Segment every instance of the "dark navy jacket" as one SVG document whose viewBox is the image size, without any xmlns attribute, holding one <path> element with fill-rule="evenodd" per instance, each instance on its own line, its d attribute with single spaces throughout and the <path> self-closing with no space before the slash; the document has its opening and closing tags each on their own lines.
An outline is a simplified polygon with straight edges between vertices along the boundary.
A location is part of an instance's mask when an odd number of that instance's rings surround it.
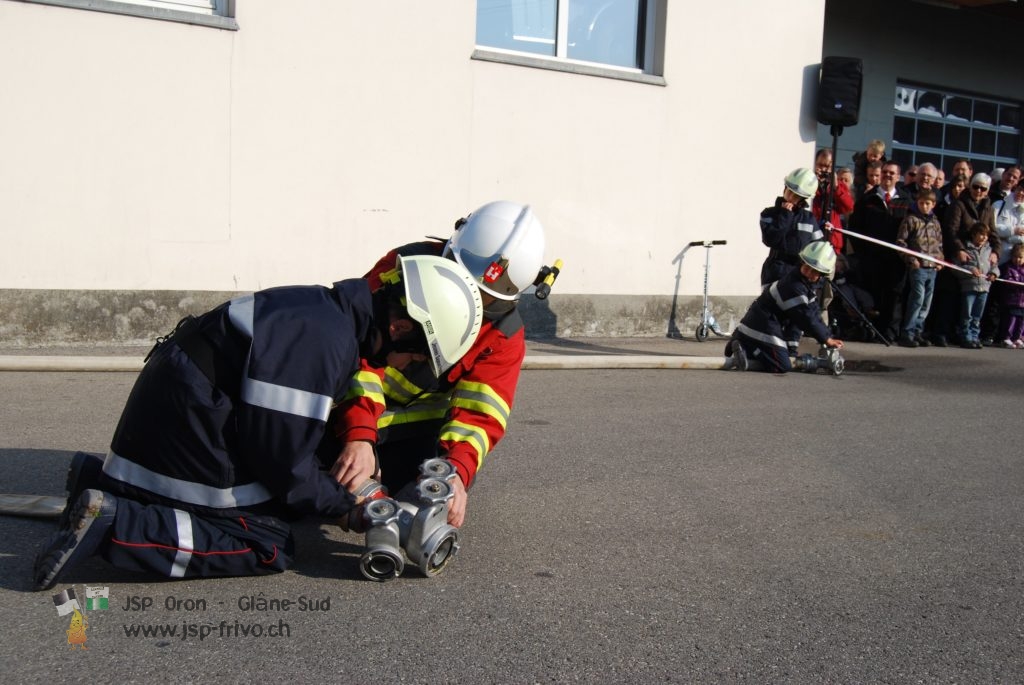
<svg viewBox="0 0 1024 685">
<path fill-rule="evenodd" d="M 791 323 L 812 336 L 820 343 L 824 343 L 830 336 L 829 330 L 823 323 L 815 297 L 816 285 L 806 280 L 798 269 L 792 269 L 788 274 L 766 287 L 748 310 L 736 328 L 737 332 L 761 344 L 786 350 L 787 346 L 784 330 L 787 324 Z"/>
<path fill-rule="evenodd" d="M 780 207 L 784 198 L 778 197 L 773 207 L 766 208 L 760 215 L 760 226 L 763 244 L 771 249 L 762 267 L 760 284 L 765 285 L 776 281 L 800 263 L 799 256 L 800 250 L 811 242 L 824 239 L 819 223 L 804 201 L 793 211 Z"/>
<path fill-rule="evenodd" d="M 372 304 L 368 284 L 360 278 L 335 283 L 333 287 L 309 286 L 275 288 L 234 299 L 198 318 L 199 344 L 173 338 L 159 348 L 143 369 L 127 403 L 104 465 L 104 474 L 114 482 L 111 489 L 133 498 L 216 515 L 232 515 L 236 511 L 277 511 L 282 504 L 294 512 L 341 516 L 352 507 L 352 497 L 319 467 L 314 452 L 323 435 L 331 407 L 344 396 L 359 365 L 361 341 L 367 338 L 372 326 Z M 212 353 L 214 373 L 197 361 L 205 352 Z"/>
</svg>

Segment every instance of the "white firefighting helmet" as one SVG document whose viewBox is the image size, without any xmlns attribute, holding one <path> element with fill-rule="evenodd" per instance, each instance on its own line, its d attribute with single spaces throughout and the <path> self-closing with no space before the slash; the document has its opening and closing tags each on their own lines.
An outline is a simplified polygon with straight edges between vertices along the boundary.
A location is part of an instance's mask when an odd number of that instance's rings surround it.
<svg viewBox="0 0 1024 685">
<path fill-rule="evenodd" d="M 464 224 L 458 228 L 445 247 L 444 256 L 452 257 L 472 274 L 481 290 L 501 300 L 515 301 L 522 291 L 534 283 L 542 266 L 545 244 L 544 229 L 529 206 L 506 201 L 496 201 L 484 205 L 470 214 Z"/>
<path fill-rule="evenodd" d="M 438 256 L 424 255 L 400 258 L 407 310 L 410 317 L 419 323 L 425 335 L 432 369 L 436 377 L 440 377 L 460 360 L 473 344 L 482 326 L 483 308 L 480 292 L 472 276 L 466 269 L 450 260 Z"/>
<path fill-rule="evenodd" d="M 814 241 L 802 248 L 799 254 L 800 259 L 807 265 L 816 271 L 826 276 L 830 276 L 834 273 L 836 261 L 836 254 L 834 248 L 829 242 L 823 241 Z"/>
<path fill-rule="evenodd" d="M 798 168 L 789 173 L 784 180 L 785 187 L 801 198 L 808 199 L 814 196 L 818 188 L 818 180 L 812 169 L 806 168 Z"/>
</svg>

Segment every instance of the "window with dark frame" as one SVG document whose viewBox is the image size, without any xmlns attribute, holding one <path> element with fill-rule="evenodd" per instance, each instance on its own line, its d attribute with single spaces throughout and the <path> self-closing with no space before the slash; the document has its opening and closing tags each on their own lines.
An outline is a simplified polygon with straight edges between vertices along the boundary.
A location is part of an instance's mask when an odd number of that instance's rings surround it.
<svg viewBox="0 0 1024 685">
<path fill-rule="evenodd" d="M 540 56 L 558 60 L 573 61 L 649 73 L 653 72 L 651 45 L 656 0 L 477 0 L 476 44 L 480 47 Z"/>
<path fill-rule="evenodd" d="M 976 170 L 985 171 L 1018 163 L 1021 156 L 1021 103 L 962 93 L 899 81 L 896 88 L 891 158 L 905 168 L 910 165 L 930 162 L 948 171 L 958 159 L 968 159 Z"/>
</svg>

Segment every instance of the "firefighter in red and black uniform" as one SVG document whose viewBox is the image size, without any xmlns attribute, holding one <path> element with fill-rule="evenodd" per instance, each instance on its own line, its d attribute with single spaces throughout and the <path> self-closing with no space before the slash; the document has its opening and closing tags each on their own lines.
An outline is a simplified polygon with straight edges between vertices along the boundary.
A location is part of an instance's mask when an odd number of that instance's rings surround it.
<svg viewBox="0 0 1024 685">
<path fill-rule="evenodd" d="M 525 349 L 525 330 L 516 306 L 521 291 L 533 284 L 543 264 L 544 230 L 529 206 L 503 201 L 485 204 L 456 225 L 456 231 L 449 241 L 432 240 L 405 245 L 386 254 L 367 275 L 372 290 L 399 287 L 400 275 L 394 269 L 398 257 L 413 254 L 441 254 L 463 264 L 476 279 L 484 302 L 484 325 L 472 346 L 459 362 L 440 379 L 429 374 L 420 355 L 389 353 L 387 368 L 361 367 L 345 402 L 335 410 L 333 421 L 335 442 L 322 449 L 323 458 L 336 457 L 332 472 L 341 484 L 353 488 L 376 473 L 392 494 L 416 478 L 421 461 L 440 456 L 450 461 L 457 471 L 448 522 L 459 527 L 465 519 L 467 491 L 484 461 L 506 432 Z"/>
</svg>

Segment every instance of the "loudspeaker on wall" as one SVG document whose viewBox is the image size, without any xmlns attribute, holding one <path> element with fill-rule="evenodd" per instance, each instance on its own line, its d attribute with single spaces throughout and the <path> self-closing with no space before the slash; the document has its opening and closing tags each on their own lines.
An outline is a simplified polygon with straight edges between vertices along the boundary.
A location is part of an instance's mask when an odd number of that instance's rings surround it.
<svg viewBox="0 0 1024 685">
<path fill-rule="evenodd" d="M 822 62 L 817 104 L 817 121 L 823 125 L 852 126 L 858 123 L 861 98 L 863 65 L 861 59 L 857 58 L 829 56 L 824 58 Z"/>
</svg>

